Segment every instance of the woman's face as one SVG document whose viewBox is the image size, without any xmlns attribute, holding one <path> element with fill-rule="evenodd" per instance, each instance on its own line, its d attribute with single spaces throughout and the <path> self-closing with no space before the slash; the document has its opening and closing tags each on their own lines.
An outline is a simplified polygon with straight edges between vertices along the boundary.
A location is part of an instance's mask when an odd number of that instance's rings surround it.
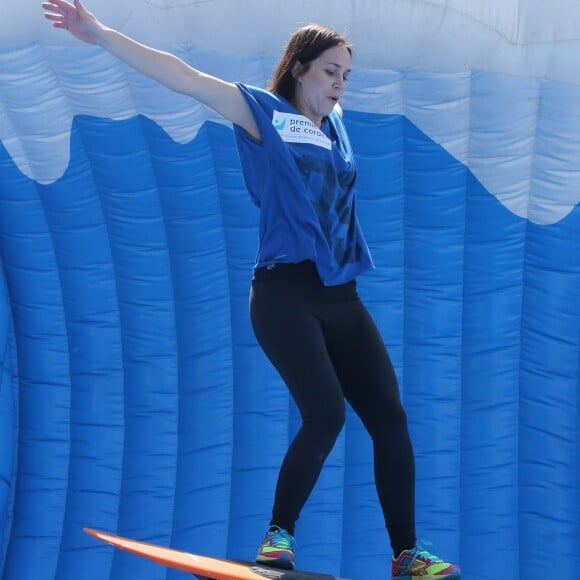
<svg viewBox="0 0 580 580">
<path fill-rule="evenodd" d="M 322 119 L 330 113 L 339 100 L 344 90 L 351 64 L 351 56 L 348 49 L 343 44 L 326 50 L 317 58 L 311 62 L 306 72 L 300 63 L 296 63 L 293 70 L 296 81 L 295 104 L 302 113 L 318 126 L 320 126 Z"/>
</svg>

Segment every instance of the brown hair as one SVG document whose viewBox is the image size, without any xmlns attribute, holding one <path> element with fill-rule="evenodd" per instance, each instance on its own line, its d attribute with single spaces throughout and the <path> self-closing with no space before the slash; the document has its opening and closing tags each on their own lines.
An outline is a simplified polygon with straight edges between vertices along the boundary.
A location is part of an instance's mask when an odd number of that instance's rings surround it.
<svg viewBox="0 0 580 580">
<path fill-rule="evenodd" d="M 296 62 L 300 62 L 306 72 L 311 62 L 317 58 L 325 51 L 336 46 L 345 46 L 352 56 L 352 46 L 344 37 L 331 27 L 318 24 L 309 24 L 297 30 L 290 39 L 283 54 L 276 67 L 269 84 L 268 90 L 277 94 L 292 102 L 295 96 L 296 80 L 292 74 L 292 70 Z"/>
</svg>

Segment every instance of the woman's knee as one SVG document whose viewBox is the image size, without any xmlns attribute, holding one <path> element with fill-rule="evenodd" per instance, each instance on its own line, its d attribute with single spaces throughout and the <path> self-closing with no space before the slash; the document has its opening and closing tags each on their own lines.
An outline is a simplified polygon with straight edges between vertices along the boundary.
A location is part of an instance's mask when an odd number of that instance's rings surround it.
<svg viewBox="0 0 580 580">
<path fill-rule="evenodd" d="M 406 412 L 401 404 L 394 404 L 382 409 L 373 409 L 369 412 L 362 414 L 361 419 L 370 435 L 373 439 L 382 438 L 396 438 L 397 436 L 408 432 L 408 424 Z"/>
<path fill-rule="evenodd" d="M 344 405 L 338 405 L 333 407 L 329 405 L 324 407 L 304 418 L 304 426 L 312 431 L 317 433 L 334 442 L 342 430 L 346 420 L 346 411 Z"/>
</svg>

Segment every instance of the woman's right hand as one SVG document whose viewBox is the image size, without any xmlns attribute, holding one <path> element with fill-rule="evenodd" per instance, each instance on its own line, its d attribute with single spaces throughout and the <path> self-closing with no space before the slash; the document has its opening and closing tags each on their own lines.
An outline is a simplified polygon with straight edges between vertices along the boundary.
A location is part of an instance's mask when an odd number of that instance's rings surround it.
<svg viewBox="0 0 580 580">
<path fill-rule="evenodd" d="M 99 33 L 103 27 L 93 14 L 87 11 L 79 0 L 74 0 L 74 5 L 64 0 L 48 0 L 42 3 L 42 8 L 46 11 L 44 15 L 47 19 L 52 21 L 52 26 L 56 28 L 61 28 L 67 30 L 76 37 L 85 42 L 92 44 L 99 44 Z"/>
<path fill-rule="evenodd" d="M 252 112 L 238 86 L 234 84 L 195 69 L 173 54 L 144 45 L 110 27 L 106 27 L 91 13 L 87 11 L 79 0 L 74 0 L 73 4 L 65 0 L 43 0 L 42 7 L 46 10 L 45 17 L 52 22 L 53 27 L 67 30 L 76 37 L 85 42 L 98 45 L 136 70 L 176 92 L 190 96 L 205 104 L 230 121 L 240 126 L 258 141 L 262 138 Z"/>
</svg>

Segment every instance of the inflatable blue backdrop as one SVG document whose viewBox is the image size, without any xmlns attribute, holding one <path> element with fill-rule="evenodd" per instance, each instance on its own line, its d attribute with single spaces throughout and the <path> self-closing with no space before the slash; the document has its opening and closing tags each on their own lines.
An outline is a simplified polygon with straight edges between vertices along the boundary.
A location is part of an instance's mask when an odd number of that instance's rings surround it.
<svg viewBox="0 0 580 580">
<path fill-rule="evenodd" d="M 247 299 L 256 241 L 257 212 L 244 189 L 230 127 L 202 106 L 153 84 L 97 48 L 84 45 L 45 24 L 37 1 L 27 0 L 4 10 L 0 33 L 0 567 L 4 580 L 176 580 L 187 576 L 100 544 L 82 532 L 84 525 L 208 555 L 251 558 L 268 521 L 277 470 L 299 418 L 284 386 L 256 343 L 249 324 Z M 479 8 L 464 0 L 337 2 L 286 3 L 177 0 L 87 0 L 87 7 L 110 24 L 228 79 L 264 85 L 285 39 L 296 26 L 316 19 L 335 26 L 355 40 L 355 67 L 343 106 L 359 166 L 359 211 L 377 269 L 358 280 L 361 293 L 377 321 L 393 358 L 410 422 L 417 460 L 418 535 L 435 543 L 434 551 L 462 565 L 466 580 L 576 578 L 580 569 L 579 419 L 580 355 L 580 84 L 578 80 L 580 8 L 571 2 L 498 1 Z M 352 412 L 297 528 L 300 568 L 322 569 L 358 580 L 387 577 L 390 552 L 374 489 L 370 441 Z M 326 548 L 321 565 L 320 537 Z"/>
</svg>

